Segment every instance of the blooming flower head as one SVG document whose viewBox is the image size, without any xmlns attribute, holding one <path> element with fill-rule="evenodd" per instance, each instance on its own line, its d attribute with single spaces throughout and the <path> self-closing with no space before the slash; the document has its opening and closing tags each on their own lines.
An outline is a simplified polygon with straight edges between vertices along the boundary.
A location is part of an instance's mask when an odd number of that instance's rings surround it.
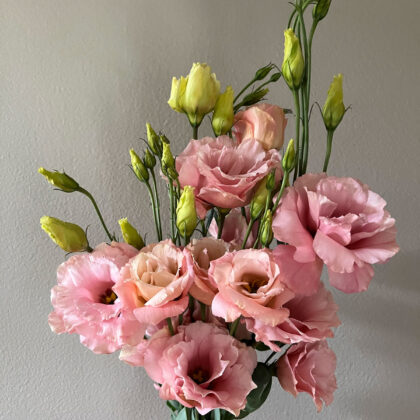
<svg viewBox="0 0 420 420">
<path fill-rule="evenodd" d="M 169 239 L 156 244 L 149 245 L 141 250 L 121 271 L 121 278 L 113 289 L 122 301 L 124 308 L 131 310 L 141 324 L 157 324 L 166 318 L 181 314 L 186 308 L 188 304 L 188 291 L 192 284 L 194 276 L 192 258 L 188 250 L 183 251 L 177 247 Z"/>
<path fill-rule="evenodd" d="M 325 340 L 314 343 L 300 343 L 288 349 L 285 355 L 280 358 L 277 364 L 277 376 L 282 387 L 296 397 L 298 393 L 305 392 L 312 396 L 318 412 L 323 408 L 323 402 L 327 405 L 331 404 L 333 400 L 333 394 L 337 387 L 335 375 L 336 363 L 336 357 L 334 353 L 328 346 Z"/>
<path fill-rule="evenodd" d="M 297 263 L 314 264 L 318 258 L 328 266 L 329 280 L 332 285 L 343 292 L 352 293 L 366 290 L 373 275 L 372 264 L 385 262 L 397 253 L 395 221 L 385 209 L 386 202 L 377 194 L 371 191 L 368 186 L 355 179 L 330 177 L 325 174 L 306 174 L 298 179 L 286 192 L 275 215 L 273 223 L 273 231 L 276 239 L 287 243 L 294 248 L 293 258 Z M 318 281 L 314 275 L 314 281 Z"/>
<path fill-rule="evenodd" d="M 264 103 L 261 103 L 250 107 L 243 111 L 239 112 L 235 115 L 235 122 L 232 130 L 236 139 L 240 142 L 249 138 L 253 138 L 262 144 L 265 150 L 275 149 L 279 150 L 282 146 L 284 141 L 284 134 L 287 123 L 283 109 L 278 106 Z"/>
<path fill-rule="evenodd" d="M 289 315 L 289 310 L 283 307 L 284 303 L 290 300 L 294 295 L 284 284 L 279 267 L 275 262 L 271 251 L 267 249 L 261 250 L 246 249 L 236 252 L 228 253 L 210 264 L 209 275 L 210 280 L 217 286 L 218 291 L 212 303 L 212 311 L 215 316 L 221 317 L 227 322 L 232 322 L 242 316 L 246 318 L 257 319 L 263 323 L 274 327 L 283 322 Z"/>
<path fill-rule="evenodd" d="M 213 206 L 229 209 L 248 205 L 251 200 L 253 192 L 257 184 L 269 173 L 276 168 L 280 170 L 281 164 L 278 152 L 274 150 L 265 151 L 261 144 L 252 139 L 245 140 L 238 145 L 235 141 L 227 136 L 223 136 L 216 138 L 207 137 L 200 140 L 191 140 L 187 147 L 176 159 L 176 168 L 179 174 L 179 181 L 181 186 L 190 185 L 195 188 L 196 204 L 198 215 L 202 220 L 205 216 L 207 209 Z"/>
<path fill-rule="evenodd" d="M 135 356 L 129 351 L 122 351 L 121 359 L 133 364 L 144 366 L 149 376 L 158 384 L 160 397 L 165 400 L 176 400 L 186 407 L 195 407 L 202 416 L 213 410 L 220 408 L 228 411 L 237 416 L 246 404 L 246 398 L 250 391 L 257 387 L 252 380 L 252 374 L 257 364 L 256 352 L 253 348 L 247 346 L 229 335 L 226 329 L 211 324 L 198 321 L 189 325 L 178 327 L 178 333 L 173 336 L 169 335 L 167 329 L 159 331 L 148 341 L 142 344 L 142 349 Z"/>
<path fill-rule="evenodd" d="M 136 343 L 142 336 L 138 323 L 135 319 L 125 316 L 121 302 L 111 288 L 120 279 L 120 269 L 137 253 L 136 249 L 126 244 L 114 242 L 110 245 L 103 244 L 99 246 L 90 254 L 82 254 L 73 256 L 67 261 L 60 265 L 57 272 L 57 279 L 58 285 L 54 286 L 51 292 L 51 299 L 54 310 L 49 316 L 49 323 L 52 330 L 57 333 L 75 333 L 80 335 L 81 343 L 96 353 L 110 353 L 116 351 L 127 342 Z"/>
</svg>

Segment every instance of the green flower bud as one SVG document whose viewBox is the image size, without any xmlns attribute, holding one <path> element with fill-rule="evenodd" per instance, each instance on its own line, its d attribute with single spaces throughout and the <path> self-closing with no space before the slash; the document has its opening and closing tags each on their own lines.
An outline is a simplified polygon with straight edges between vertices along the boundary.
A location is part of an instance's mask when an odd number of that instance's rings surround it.
<svg viewBox="0 0 420 420">
<path fill-rule="evenodd" d="M 267 177 L 267 181 L 266 186 L 267 190 L 271 192 L 272 191 L 274 190 L 275 186 L 275 171 L 272 171 Z"/>
<path fill-rule="evenodd" d="M 256 91 L 250 93 L 245 96 L 241 103 L 242 106 L 250 106 L 255 104 L 261 101 L 269 91 L 269 90 L 270 89 L 266 88 L 264 89 L 260 89 Z"/>
<path fill-rule="evenodd" d="M 63 172 L 63 173 L 57 171 L 51 172 L 42 167 L 37 170 L 41 174 L 46 178 L 48 182 L 57 188 L 65 192 L 73 192 L 79 190 L 79 184 L 72 178 Z"/>
<path fill-rule="evenodd" d="M 215 107 L 212 120 L 212 126 L 216 136 L 224 135 L 232 128 L 234 120 L 234 109 L 233 105 L 234 97 L 234 92 L 231 86 L 228 86 L 225 91 L 218 98 Z"/>
<path fill-rule="evenodd" d="M 267 182 L 269 175 L 260 182 L 252 199 L 250 206 L 250 214 L 252 219 L 256 219 L 259 218 L 265 209 L 267 197 L 269 192 L 267 188 Z"/>
<path fill-rule="evenodd" d="M 148 150 L 150 149 L 146 149 L 144 159 L 144 163 L 147 168 L 152 169 L 155 167 L 156 163 L 156 159 L 153 154 Z"/>
<path fill-rule="evenodd" d="M 147 138 L 148 142 L 150 148 L 154 154 L 160 157 L 162 154 L 162 149 L 161 142 L 159 137 L 149 123 L 146 123 L 147 134 Z"/>
<path fill-rule="evenodd" d="M 127 218 L 123 218 L 118 221 L 118 222 L 120 226 L 124 241 L 128 244 L 140 250 L 145 245 L 143 239 L 136 229 L 128 222 Z"/>
<path fill-rule="evenodd" d="M 187 238 L 191 236 L 197 224 L 197 216 L 195 204 L 194 188 L 190 186 L 185 186 L 182 193 L 176 209 L 176 225 L 181 235 L 185 238 Z"/>
<path fill-rule="evenodd" d="M 284 51 L 284 58 L 282 66 L 282 71 L 283 77 L 290 89 L 295 90 L 299 88 L 303 79 L 304 71 L 305 66 L 300 44 L 299 40 L 294 33 L 292 29 L 288 28 L 284 33 L 285 38 Z"/>
<path fill-rule="evenodd" d="M 264 79 L 270 72 L 274 67 L 274 65 L 273 64 L 269 64 L 265 66 L 256 71 L 254 78 L 254 81 L 259 81 Z"/>
<path fill-rule="evenodd" d="M 270 83 L 276 82 L 281 78 L 282 74 L 279 72 L 277 73 L 275 73 L 271 76 L 269 81 L 272 82 Z"/>
<path fill-rule="evenodd" d="M 142 161 L 132 148 L 130 150 L 131 162 L 133 170 L 137 177 L 141 182 L 147 182 L 149 178 L 149 174 L 147 169 Z"/>
<path fill-rule="evenodd" d="M 323 108 L 322 116 L 323 116 L 324 123 L 328 131 L 334 131 L 342 120 L 345 113 L 345 107 L 343 103 L 343 78 L 342 74 L 338 74 L 340 75 L 335 76 L 330 86 L 325 104 Z"/>
<path fill-rule="evenodd" d="M 268 247 L 272 241 L 273 240 L 272 221 L 272 214 L 271 210 L 267 210 L 267 211 L 261 223 L 261 242 L 264 247 Z"/>
<path fill-rule="evenodd" d="M 60 248 L 67 252 L 78 252 L 85 251 L 89 249 L 88 241 L 84 230 L 79 226 L 75 224 L 62 221 L 56 218 L 47 216 L 44 216 L 40 218 L 41 227 Z"/>
<path fill-rule="evenodd" d="M 163 134 L 158 137 L 160 138 L 162 145 L 163 143 L 170 144 L 170 142 L 166 135 Z"/>
<path fill-rule="evenodd" d="M 318 0 L 317 4 L 314 6 L 313 11 L 313 19 L 317 21 L 320 21 L 325 18 L 329 10 L 331 2 L 331 0 Z"/>
<path fill-rule="evenodd" d="M 288 144 L 286 151 L 283 157 L 282 163 L 283 169 L 286 172 L 290 172 L 294 169 L 296 156 L 294 145 L 294 141 L 295 140 L 291 139 Z"/>
<path fill-rule="evenodd" d="M 170 148 L 170 144 L 168 143 L 163 142 L 162 145 L 163 145 L 162 164 L 162 170 L 165 175 L 168 175 L 168 171 L 171 170 L 175 170 L 175 160 L 173 156 Z"/>
</svg>

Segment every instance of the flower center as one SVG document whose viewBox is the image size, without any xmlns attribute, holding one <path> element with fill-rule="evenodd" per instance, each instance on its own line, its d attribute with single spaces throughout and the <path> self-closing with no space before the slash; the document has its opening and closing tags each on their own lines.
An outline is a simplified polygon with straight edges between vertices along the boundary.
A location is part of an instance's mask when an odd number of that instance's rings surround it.
<svg viewBox="0 0 420 420">
<path fill-rule="evenodd" d="M 261 286 L 262 287 L 268 284 L 268 278 L 264 276 L 260 276 L 253 274 L 244 274 L 242 278 L 243 283 L 243 288 L 247 290 L 250 293 L 257 293 L 257 292 Z"/>
<path fill-rule="evenodd" d="M 99 299 L 100 301 L 100 303 L 108 305 L 114 304 L 115 300 L 117 299 L 117 295 L 111 290 L 113 289 L 107 289 L 104 294 L 100 295 Z"/>
<path fill-rule="evenodd" d="M 209 378 L 208 372 L 200 368 L 197 368 L 189 375 L 194 381 L 195 382 L 200 385 L 201 384 L 207 381 Z"/>
</svg>

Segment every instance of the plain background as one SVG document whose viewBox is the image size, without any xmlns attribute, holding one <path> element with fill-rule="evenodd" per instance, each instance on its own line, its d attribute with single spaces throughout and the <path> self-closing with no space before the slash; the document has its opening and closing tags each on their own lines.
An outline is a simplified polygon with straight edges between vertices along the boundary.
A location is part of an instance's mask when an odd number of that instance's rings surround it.
<svg viewBox="0 0 420 420">
<path fill-rule="evenodd" d="M 2 0 L 0 25 L 1 233 L 1 363 L 0 418 L 10 419 L 166 419 L 169 412 L 142 370 L 120 363 L 117 355 L 97 356 L 79 344 L 77 336 L 55 336 L 46 322 L 50 309 L 49 292 L 55 281 L 55 269 L 65 256 L 39 228 L 39 217 L 46 214 L 88 226 L 91 244 L 106 240 L 89 203 L 82 195 L 55 192 L 36 171 L 39 166 L 67 171 L 95 195 L 109 224 L 116 231 L 118 218 L 126 217 L 152 240 L 152 221 L 144 191 L 128 169 L 130 146 L 140 150 L 146 120 L 167 133 L 176 152 L 180 152 L 190 138 L 186 118 L 174 112 L 166 105 L 172 76 L 186 75 L 193 61 L 209 62 L 222 84 L 240 88 L 250 79 L 257 68 L 271 61 L 282 64 L 283 34 L 291 8 L 286 0 L 154 0 L 144 1 L 114 0 Z M 345 105 L 353 105 L 335 136 L 330 174 L 358 177 L 387 199 L 389 210 L 397 221 L 401 251 L 388 265 L 379 267 L 367 293 L 349 296 L 334 291 L 342 322 L 331 345 L 338 357 L 337 377 L 339 386 L 333 404 L 318 415 L 309 396 L 301 395 L 296 399 L 281 390 L 276 381 L 267 403 L 252 419 L 418 419 L 420 324 L 419 301 L 420 214 L 419 181 L 420 130 L 419 85 L 420 2 L 416 0 L 333 0 L 330 15 L 320 26 L 314 42 L 313 98 L 323 103 L 333 74 L 344 72 Z M 317 109 L 311 121 L 311 171 L 320 171 L 325 149 L 325 135 Z M 281 80 L 270 90 L 269 101 L 289 108 L 293 104 L 290 93 Z M 294 120 L 291 116 L 286 137 L 293 136 Z"/>
</svg>

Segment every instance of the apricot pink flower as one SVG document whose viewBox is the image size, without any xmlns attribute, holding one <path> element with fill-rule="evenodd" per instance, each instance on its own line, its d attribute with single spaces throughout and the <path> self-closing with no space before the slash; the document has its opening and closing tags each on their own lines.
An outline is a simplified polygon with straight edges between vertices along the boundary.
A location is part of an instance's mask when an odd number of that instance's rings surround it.
<svg viewBox="0 0 420 420">
<path fill-rule="evenodd" d="M 288 188 L 275 215 L 273 222 L 273 231 L 276 239 L 287 243 L 295 248 L 293 259 L 299 263 L 314 263 L 319 258 L 327 265 L 330 283 L 339 290 L 348 293 L 360 292 L 366 290 L 374 273 L 372 264 L 385 262 L 397 253 L 395 221 L 384 208 L 386 203 L 379 195 L 369 190 L 368 186 L 355 179 L 330 177 L 325 174 L 306 174 L 297 180 L 293 187 Z"/>
<path fill-rule="evenodd" d="M 334 353 L 328 346 L 325 340 L 314 343 L 300 343 L 289 348 L 285 355 L 280 358 L 277 364 L 277 376 L 282 387 L 296 397 L 298 393 L 305 392 L 312 396 L 318 412 L 323 408 L 323 401 L 327 405 L 331 404 L 333 400 L 333 394 L 337 387 L 335 375 L 336 363 L 336 357 Z"/>
<path fill-rule="evenodd" d="M 330 337 L 334 336 L 332 328 L 341 324 L 337 316 L 338 306 L 334 303 L 332 295 L 321 283 L 317 293 L 311 296 L 298 295 L 282 305 L 290 311 L 289 317 L 282 323 L 274 327 L 265 324 L 256 319 L 246 319 L 246 326 L 249 331 L 255 333 L 256 340 L 262 342 L 275 351 L 280 351 L 280 347 L 275 342 L 285 343 L 314 342 Z"/>
<path fill-rule="evenodd" d="M 210 262 L 215 260 L 221 257 L 230 250 L 230 246 L 225 241 L 207 237 L 200 239 L 193 239 L 187 248 L 191 253 L 194 261 L 194 281 L 190 289 L 190 294 L 199 301 L 210 306 L 217 290 L 210 282 L 208 278 L 208 270 L 210 266 Z"/>
<path fill-rule="evenodd" d="M 159 389 L 160 397 L 165 400 L 176 400 L 186 407 L 195 407 L 202 416 L 213 410 L 220 408 L 228 411 L 237 416 L 246 404 L 246 398 L 250 391 L 257 387 L 252 380 L 252 375 L 257 363 L 257 357 L 254 349 L 247 346 L 229 335 L 226 329 L 198 321 L 187 326 L 180 326 L 176 335 L 170 336 L 167 329 L 161 330 L 148 341 L 143 343 L 142 351 L 137 352 L 135 357 L 129 353 L 122 353 L 122 359 L 130 363 L 143 366 L 153 381 L 160 385 Z"/>
<path fill-rule="evenodd" d="M 54 310 L 49 316 L 49 323 L 52 330 L 57 333 L 74 333 L 79 334 L 81 343 L 96 353 L 111 353 L 119 349 L 126 343 L 135 344 L 143 337 L 137 321 L 124 312 L 121 302 L 112 290 L 113 285 L 120 279 L 120 270 L 138 251 L 134 248 L 126 244 L 113 242 L 111 245 L 101 244 L 91 253 L 81 254 L 73 256 L 59 266 L 57 273 L 57 285 L 52 288 L 51 299 Z"/>
<path fill-rule="evenodd" d="M 126 310 L 131 310 L 140 323 L 146 325 L 155 325 L 167 318 L 181 314 L 188 306 L 188 291 L 192 284 L 194 276 L 192 256 L 188 250 L 182 250 L 174 245 L 171 240 L 166 240 L 159 243 L 150 245 L 142 249 L 121 271 L 121 278 L 113 289 L 120 299 Z"/>
<path fill-rule="evenodd" d="M 280 149 L 284 142 L 284 134 L 287 123 L 283 109 L 278 106 L 265 103 L 261 103 L 250 107 L 245 110 L 240 112 L 235 115 L 234 124 L 232 130 L 237 140 L 241 142 L 247 139 L 252 138 L 261 143 L 266 150 L 273 149 Z"/>
<path fill-rule="evenodd" d="M 262 250 L 244 249 L 244 250 L 228 253 L 210 264 L 209 275 L 210 280 L 217 286 L 218 291 L 212 303 L 212 311 L 214 315 L 222 318 L 227 322 L 233 322 L 241 316 L 248 318 L 257 319 L 262 323 L 275 327 L 286 320 L 290 311 L 282 306 L 295 295 L 284 285 L 279 267 L 275 262 L 271 251 L 267 249 Z"/>
<path fill-rule="evenodd" d="M 245 206 L 251 201 L 252 195 L 257 183 L 275 168 L 281 169 L 280 154 L 275 150 L 265 151 L 261 144 L 252 139 L 246 139 L 238 145 L 236 141 L 226 136 L 215 138 L 206 137 L 200 140 L 191 140 L 187 147 L 176 159 L 176 168 L 179 174 L 179 180 L 182 187 L 189 185 L 194 187 L 197 211 L 200 218 L 204 218 L 208 209 L 212 206 L 228 209 Z"/>
</svg>

